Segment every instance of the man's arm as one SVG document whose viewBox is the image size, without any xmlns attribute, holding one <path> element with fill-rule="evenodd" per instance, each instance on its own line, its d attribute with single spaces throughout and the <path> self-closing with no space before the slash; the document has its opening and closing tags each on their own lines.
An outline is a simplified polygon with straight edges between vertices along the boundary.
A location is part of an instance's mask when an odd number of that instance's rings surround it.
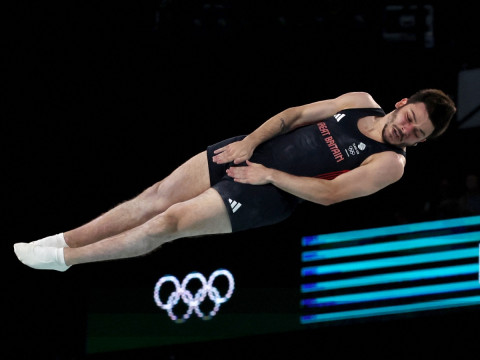
<svg viewBox="0 0 480 360">
<path fill-rule="evenodd" d="M 272 117 L 241 141 L 233 143 L 223 148 L 216 150 L 213 161 L 220 164 L 233 161 L 237 164 L 249 159 L 258 145 L 276 136 L 290 131 L 295 128 L 318 122 L 332 116 L 342 109 L 361 107 L 379 107 L 368 93 L 361 92 L 350 92 L 336 98 L 320 101 L 305 105 L 289 108 Z"/>
<path fill-rule="evenodd" d="M 406 158 L 393 152 L 384 152 L 373 156 L 371 160 L 359 167 L 341 175 L 332 180 L 296 176 L 277 170 L 264 167 L 263 165 L 247 162 L 248 166 L 240 167 L 231 167 L 226 173 L 238 182 L 256 185 L 266 184 L 270 183 L 283 190 L 305 200 L 324 205 L 329 205 L 351 199 L 369 195 L 397 181 L 402 177 Z"/>
</svg>

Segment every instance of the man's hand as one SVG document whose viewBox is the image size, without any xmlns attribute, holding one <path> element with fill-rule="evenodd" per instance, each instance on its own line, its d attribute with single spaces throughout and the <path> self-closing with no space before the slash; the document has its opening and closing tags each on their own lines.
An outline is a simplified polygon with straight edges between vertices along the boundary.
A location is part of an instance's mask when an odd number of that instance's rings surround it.
<svg viewBox="0 0 480 360">
<path fill-rule="evenodd" d="M 254 163 L 246 160 L 247 166 L 230 167 L 227 171 L 227 175 L 231 177 L 237 182 L 254 185 L 261 185 L 270 183 L 270 178 L 272 170 L 260 164 Z"/>
<path fill-rule="evenodd" d="M 228 163 L 233 161 L 235 164 L 239 164 L 245 161 L 249 160 L 253 153 L 255 146 L 246 138 L 241 141 L 234 142 L 224 147 L 215 150 L 214 154 L 216 154 L 213 158 L 213 162 L 220 164 Z"/>
</svg>

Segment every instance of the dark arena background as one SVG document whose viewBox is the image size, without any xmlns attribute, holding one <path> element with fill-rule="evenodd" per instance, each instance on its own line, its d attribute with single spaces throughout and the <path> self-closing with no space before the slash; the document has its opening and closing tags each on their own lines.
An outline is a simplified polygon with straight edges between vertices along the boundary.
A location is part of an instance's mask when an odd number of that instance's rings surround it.
<svg viewBox="0 0 480 360">
<path fill-rule="evenodd" d="M 480 21 L 470 2 L 370 1 L 215 1 L 159 0 L 122 2 L 77 1 L 17 3 L 4 11 L 9 25 L 3 33 L 3 114 L 2 129 L 4 262 L 2 298 L 4 302 L 3 359 L 335 359 L 350 356 L 362 359 L 475 359 L 480 352 L 479 216 L 480 54 Z M 278 225 L 236 234 L 177 240 L 142 258 L 76 266 L 63 273 L 33 270 L 19 263 L 13 252 L 13 243 L 28 242 L 79 226 L 158 181 L 191 156 L 222 139 L 251 132 L 266 119 L 288 107 L 331 98 L 350 91 L 368 91 L 388 113 L 396 102 L 422 88 L 441 88 L 455 100 L 459 110 L 449 130 L 442 138 L 409 149 L 405 176 L 401 181 L 370 197 L 326 207 L 305 203 L 290 219 Z M 171 294 L 183 287 L 192 293 L 188 305 Z"/>
</svg>

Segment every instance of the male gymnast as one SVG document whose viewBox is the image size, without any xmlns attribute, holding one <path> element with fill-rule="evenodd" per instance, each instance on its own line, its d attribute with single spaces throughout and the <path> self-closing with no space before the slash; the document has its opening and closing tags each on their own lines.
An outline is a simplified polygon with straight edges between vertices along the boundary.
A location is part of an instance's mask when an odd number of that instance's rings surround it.
<svg viewBox="0 0 480 360">
<path fill-rule="evenodd" d="M 121 204 L 83 226 L 29 243 L 18 243 L 13 246 L 19 261 L 32 268 L 64 271 L 73 265 L 146 255 L 166 242 L 185 237 L 235 232 L 277 223 L 287 218 L 299 203 L 306 200 L 323 205 L 329 205 L 350 199 L 369 195 L 399 180 L 403 175 L 406 162 L 406 148 L 436 137 L 445 131 L 456 111 L 455 104 L 449 96 L 437 89 L 425 89 L 397 102 L 394 110 L 386 114 L 368 93 L 360 92 L 347 93 L 335 98 L 289 108 L 270 118 L 249 135 L 233 138 L 208 147 L 205 151 L 191 158 L 167 177 L 147 189 L 135 198 Z"/>
</svg>

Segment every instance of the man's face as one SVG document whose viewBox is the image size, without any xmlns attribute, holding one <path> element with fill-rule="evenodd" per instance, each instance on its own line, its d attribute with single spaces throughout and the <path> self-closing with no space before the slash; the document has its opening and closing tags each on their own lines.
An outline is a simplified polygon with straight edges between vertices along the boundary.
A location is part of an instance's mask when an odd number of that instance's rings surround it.
<svg viewBox="0 0 480 360">
<path fill-rule="evenodd" d="M 404 99 L 396 104 L 396 108 L 382 130 L 382 137 L 384 142 L 395 146 L 402 147 L 411 146 L 424 141 L 434 131 L 434 127 L 429 117 L 424 103 L 418 103 L 406 104 L 406 99 Z"/>
</svg>

